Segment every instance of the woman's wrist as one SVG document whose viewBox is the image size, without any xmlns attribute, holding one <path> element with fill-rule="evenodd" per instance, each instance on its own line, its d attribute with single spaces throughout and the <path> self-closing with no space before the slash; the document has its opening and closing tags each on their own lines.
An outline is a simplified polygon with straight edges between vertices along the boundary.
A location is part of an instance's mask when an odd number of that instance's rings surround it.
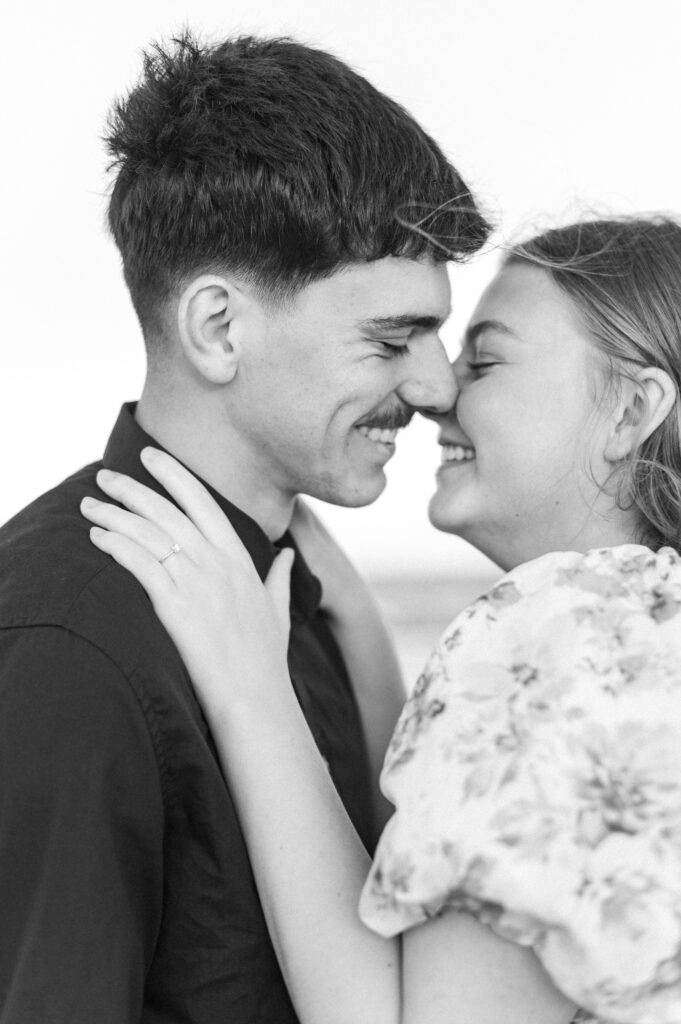
<svg viewBox="0 0 681 1024">
<path fill-rule="evenodd" d="M 284 722 L 289 722 L 292 716 L 300 714 L 298 700 L 289 675 L 281 673 L 277 678 L 270 676 L 266 680 L 261 677 L 251 680 L 245 677 L 237 688 L 231 688 L 195 685 L 201 703 L 214 729 L 218 729 L 223 733 L 233 733 L 238 736 L 253 735 L 253 731 L 271 726 L 277 728 Z"/>
</svg>

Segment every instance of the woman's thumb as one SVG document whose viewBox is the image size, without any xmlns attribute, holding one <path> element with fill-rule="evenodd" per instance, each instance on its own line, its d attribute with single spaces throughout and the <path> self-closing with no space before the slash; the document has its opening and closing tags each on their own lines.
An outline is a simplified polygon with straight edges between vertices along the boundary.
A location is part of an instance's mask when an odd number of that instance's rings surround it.
<svg viewBox="0 0 681 1024">
<path fill-rule="evenodd" d="M 295 553 L 293 548 L 286 547 L 276 556 L 265 581 L 265 586 L 274 604 L 277 616 L 287 636 L 290 629 L 290 579 Z"/>
</svg>

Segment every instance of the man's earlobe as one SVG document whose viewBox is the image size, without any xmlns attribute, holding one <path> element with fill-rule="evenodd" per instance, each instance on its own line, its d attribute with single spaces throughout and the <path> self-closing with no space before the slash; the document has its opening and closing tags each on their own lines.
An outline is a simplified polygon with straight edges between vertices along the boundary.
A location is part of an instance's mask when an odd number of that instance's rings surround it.
<svg viewBox="0 0 681 1024">
<path fill-rule="evenodd" d="M 647 367 L 640 370 L 634 375 L 622 378 L 620 396 L 613 417 L 613 430 L 604 451 L 606 460 L 614 463 L 619 462 L 631 455 L 661 424 L 676 406 L 678 395 L 676 386 L 667 372 L 657 367 Z"/>
<path fill-rule="evenodd" d="M 185 357 L 197 373 L 210 383 L 218 385 L 230 383 L 237 373 L 240 355 L 240 348 L 231 324 L 238 306 L 238 289 L 225 279 L 215 275 L 204 275 L 193 280 L 182 293 L 178 307 L 178 330 L 180 342 Z"/>
</svg>

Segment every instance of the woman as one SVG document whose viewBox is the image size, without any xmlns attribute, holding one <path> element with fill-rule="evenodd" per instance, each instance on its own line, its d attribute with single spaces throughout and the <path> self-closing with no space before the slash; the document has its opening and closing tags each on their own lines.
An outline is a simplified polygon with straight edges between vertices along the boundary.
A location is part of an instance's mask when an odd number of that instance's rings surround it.
<svg viewBox="0 0 681 1024">
<path fill-rule="evenodd" d="M 463 536 L 509 571 L 499 585 L 459 615 L 438 645 L 403 712 L 386 758 L 382 785 L 397 810 L 384 832 L 372 867 L 345 814 L 296 704 L 286 670 L 286 583 L 291 555 L 281 554 L 264 589 L 224 518 L 191 475 L 164 453 L 146 449 L 144 464 L 189 515 L 124 476 L 102 484 L 105 492 L 134 513 L 97 501 L 86 505 L 94 542 L 137 576 L 179 647 L 212 725 L 228 782 L 235 795 L 275 948 L 302 1023 L 441 1024 L 568 1024 L 570 1020 L 665 1024 L 681 1019 L 681 511 L 681 226 L 664 219 L 589 222 L 546 233 L 512 250 L 476 309 L 454 369 L 458 390 L 456 409 L 440 421 L 443 458 L 429 512 L 436 527 Z M 352 614 L 352 597 L 339 591 L 334 611 L 340 633 Z"/>
</svg>

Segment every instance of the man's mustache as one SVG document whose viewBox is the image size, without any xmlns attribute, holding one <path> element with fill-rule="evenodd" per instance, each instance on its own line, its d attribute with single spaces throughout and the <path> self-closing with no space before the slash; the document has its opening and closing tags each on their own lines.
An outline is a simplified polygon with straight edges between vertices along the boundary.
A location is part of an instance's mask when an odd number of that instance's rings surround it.
<svg viewBox="0 0 681 1024">
<path fill-rule="evenodd" d="M 404 428 L 409 424 L 414 414 L 414 410 L 411 410 L 404 407 L 399 407 L 392 409 L 383 411 L 379 411 L 359 423 L 358 425 L 368 427 L 388 430 Z"/>
</svg>

